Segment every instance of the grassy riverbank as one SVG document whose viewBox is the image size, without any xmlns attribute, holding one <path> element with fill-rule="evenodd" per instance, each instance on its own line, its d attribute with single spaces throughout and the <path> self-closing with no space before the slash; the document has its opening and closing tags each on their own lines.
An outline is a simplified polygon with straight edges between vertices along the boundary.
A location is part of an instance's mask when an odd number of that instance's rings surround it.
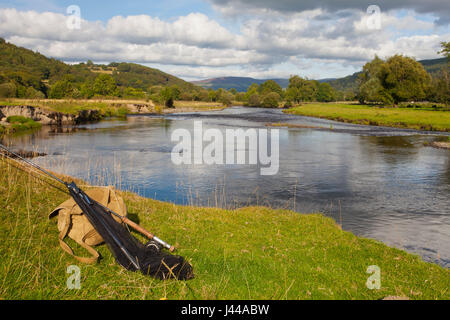
<svg viewBox="0 0 450 320">
<path fill-rule="evenodd" d="M 98 248 L 104 258 L 97 265 L 82 265 L 60 250 L 56 222 L 47 220 L 48 213 L 69 196 L 52 188 L 47 182 L 16 168 L 17 164 L 0 159 L 0 229 L 3 236 L 0 246 L 0 299 L 193 299 L 378 299 L 391 295 L 406 296 L 412 299 L 449 299 L 450 272 L 436 265 L 423 262 L 419 258 L 373 240 L 359 238 L 348 232 L 342 231 L 334 221 L 321 215 L 303 215 L 290 211 L 256 207 L 233 210 L 179 206 L 140 197 L 131 193 L 123 193 L 131 217 L 164 239 L 178 246 L 178 253 L 188 258 L 195 268 L 196 279 L 186 282 L 169 281 L 163 282 L 126 271 L 117 265 L 104 244 Z M 67 290 L 66 285 L 67 278 L 66 267 L 73 264 L 81 266 L 81 290 Z M 378 265 L 381 269 L 381 290 L 368 290 L 365 284 L 369 275 L 366 271 L 369 265 Z M 84 254 L 83 249 L 78 248 L 77 253 Z"/>
<path fill-rule="evenodd" d="M 422 130 L 439 131 L 450 131 L 450 111 L 434 111 L 427 109 L 423 110 L 404 108 L 382 108 L 373 106 L 327 103 L 311 103 L 285 110 L 286 113 L 307 116 L 316 117 L 358 124 L 385 126 Z"/>
<path fill-rule="evenodd" d="M 211 102 L 189 101 L 175 101 L 174 108 L 164 108 L 153 103 L 154 102 L 143 100 L 115 100 L 101 99 L 79 100 L 70 99 L 66 100 L 44 99 L 9 99 L 0 102 L 0 106 L 19 106 L 26 105 L 67 114 L 76 114 L 81 111 L 88 110 L 98 110 L 102 116 L 115 117 L 122 117 L 129 113 L 133 113 L 131 105 L 138 105 L 147 107 L 145 112 L 169 113 L 176 112 L 188 112 L 214 110 L 225 108 L 221 103 Z"/>
</svg>

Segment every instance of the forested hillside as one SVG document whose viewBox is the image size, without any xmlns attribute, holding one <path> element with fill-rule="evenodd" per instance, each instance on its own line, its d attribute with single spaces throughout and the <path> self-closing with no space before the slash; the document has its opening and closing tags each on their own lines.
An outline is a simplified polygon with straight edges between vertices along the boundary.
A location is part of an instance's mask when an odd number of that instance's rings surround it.
<svg viewBox="0 0 450 320">
<path fill-rule="evenodd" d="M 96 65 L 91 62 L 69 65 L 55 59 L 48 58 L 41 54 L 9 43 L 0 38 L 0 97 L 41 98 L 47 97 L 54 98 L 70 97 L 77 98 L 81 97 L 88 98 L 96 95 L 111 96 L 122 96 L 127 95 L 135 97 L 141 97 L 154 86 L 176 86 L 182 91 L 190 91 L 197 89 L 195 85 L 159 70 L 132 63 L 111 63 L 107 65 Z"/>
<path fill-rule="evenodd" d="M 215 78 L 196 81 L 193 81 L 193 83 L 204 88 L 217 90 L 217 89 L 222 88 L 227 90 L 234 89 L 238 92 L 246 92 L 249 87 L 254 83 L 260 85 L 268 80 L 257 79 L 246 77 L 221 77 L 219 78 Z M 358 87 L 358 76 L 363 72 L 358 72 L 342 78 L 332 79 L 325 79 L 317 80 L 321 83 L 329 83 L 335 90 L 343 92 L 351 92 L 355 93 Z M 446 58 L 441 58 L 439 59 L 423 60 L 419 62 L 424 66 L 425 70 L 433 76 L 440 72 L 442 68 L 446 67 L 447 63 Z M 289 79 L 272 79 L 283 88 L 287 88 L 289 84 Z"/>
</svg>

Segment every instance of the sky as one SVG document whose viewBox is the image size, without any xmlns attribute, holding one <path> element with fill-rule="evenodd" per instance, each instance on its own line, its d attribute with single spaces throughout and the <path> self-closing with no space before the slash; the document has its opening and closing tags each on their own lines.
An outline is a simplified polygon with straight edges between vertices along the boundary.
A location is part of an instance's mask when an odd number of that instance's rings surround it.
<svg viewBox="0 0 450 320">
<path fill-rule="evenodd" d="M 0 37 L 16 45 L 25 47 L 68 63 L 73 63 L 91 60 L 97 63 L 124 62 L 133 62 L 156 68 L 189 81 L 226 76 L 239 76 L 263 79 L 276 78 L 287 78 L 293 74 L 312 79 L 336 78 L 353 74 L 376 55 L 383 58 L 398 54 L 412 56 L 418 60 L 439 58 L 440 41 L 450 41 L 450 7 L 447 0 L 362 0 L 164 0 L 110 1 L 0 0 Z"/>
</svg>

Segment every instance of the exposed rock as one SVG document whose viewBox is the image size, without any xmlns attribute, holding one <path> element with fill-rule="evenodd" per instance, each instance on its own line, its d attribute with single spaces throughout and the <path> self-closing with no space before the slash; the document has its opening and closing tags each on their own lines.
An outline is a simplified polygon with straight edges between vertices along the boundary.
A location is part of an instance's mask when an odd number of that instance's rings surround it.
<svg viewBox="0 0 450 320">
<path fill-rule="evenodd" d="M 33 158 L 42 156 L 46 156 L 48 154 L 33 151 L 19 150 L 18 151 L 14 151 L 15 153 L 24 158 Z M 4 155 L 2 154 L 6 154 L 10 157 L 13 158 L 17 158 L 16 156 L 11 154 L 7 154 L 7 152 L 3 150 L 0 150 L 0 156 Z"/>
<path fill-rule="evenodd" d="M 43 109 L 30 106 L 0 106 L 0 121 L 6 121 L 6 118 L 10 116 L 22 116 L 33 119 L 35 121 L 39 122 L 44 125 L 53 125 L 74 124 L 76 116 L 68 114 L 64 114 L 59 112 L 55 112 L 49 111 Z"/>
<path fill-rule="evenodd" d="M 74 121 L 77 124 L 86 122 L 99 121 L 100 121 L 102 117 L 99 111 L 97 110 L 82 110 L 81 112 L 80 110 L 77 116 L 75 116 Z"/>
<path fill-rule="evenodd" d="M 12 116 L 23 116 L 27 118 L 30 118 L 44 125 L 70 125 L 93 121 L 97 121 L 101 120 L 101 113 L 97 110 L 84 110 L 80 111 L 77 115 L 66 114 L 59 112 L 51 111 L 36 107 L 30 106 L 0 106 L 0 122 L 5 122 L 7 117 Z"/>
<path fill-rule="evenodd" d="M 127 104 L 127 108 L 129 109 L 130 113 L 148 113 L 152 112 L 153 106 L 152 104 Z"/>
<path fill-rule="evenodd" d="M 433 147 L 443 149 L 449 149 L 450 151 L 450 142 L 439 142 L 435 141 L 437 142 L 432 142 L 431 145 Z"/>
</svg>

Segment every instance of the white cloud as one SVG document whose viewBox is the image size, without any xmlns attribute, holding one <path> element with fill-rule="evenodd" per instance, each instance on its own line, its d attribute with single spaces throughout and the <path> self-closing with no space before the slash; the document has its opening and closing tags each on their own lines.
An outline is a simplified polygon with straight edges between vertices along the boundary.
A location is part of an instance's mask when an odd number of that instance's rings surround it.
<svg viewBox="0 0 450 320">
<path fill-rule="evenodd" d="M 277 77 L 303 73 L 305 62 L 315 61 L 316 67 L 308 67 L 308 73 L 321 77 L 332 77 L 334 72 L 352 71 L 377 54 L 382 57 L 400 53 L 425 59 L 437 57 L 440 42 L 450 38 L 448 29 L 436 27 L 432 22 L 420 20 L 412 12 L 399 18 L 393 13 L 382 13 L 382 30 L 368 30 L 364 11 L 348 10 L 334 14 L 318 9 L 287 14 L 277 13 L 252 15 L 240 24 L 240 33 L 233 33 L 204 14 L 193 13 L 168 21 L 146 15 L 122 17 L 116 16 L 105 22 L 81 20 L 81 30 L 71 30 L 66 27 L 67 17 L 62 14 L 49 12 L 21 11 L 14 9 L 0 9 L 0 35 L 13 43 L 65 61 L 125 61 L 160 65 L 165 71 L 188 78 L 208 76 L 240 76 Z M 328 63 L 340 64 L 342 68 L 327 69 L 323 67 Z"/>
<path fill-rule="evenodd" d="M 436 17 L 439 17 L 438 23 L 448 25 L 450 21 L 450 7 L 447 0 L 378 0 L 373 3 L 365 3 L 358 0 L 275 0 L 209 0 L 214 6 L 225 14 L 233 15 L 237 14 L 241 15 L 243 12 L 256 13 L 269 13 L 278 12 L 288 14 L 302 12 L 319 8 L 331 13 L 335 13 L 345 10 L 365 10 L 370 4 L 377 5 L 384 11 L 388 11 L 404 9 L 409 9 L 422 14 L 432 14 Z"/>
</svg>

